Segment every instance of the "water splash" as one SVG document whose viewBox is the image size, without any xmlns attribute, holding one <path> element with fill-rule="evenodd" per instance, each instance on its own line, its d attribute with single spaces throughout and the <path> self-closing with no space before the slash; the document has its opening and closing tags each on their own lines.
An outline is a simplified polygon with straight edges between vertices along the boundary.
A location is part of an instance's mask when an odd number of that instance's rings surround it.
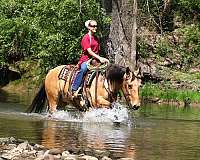
<svg viewBox="0 0 200 160">
<path fill-rule="evenodd" d="M 74 113 L 63 111 L 58 111 L 54 113 L 51 117 L 51 119 L 67 121 L 76 122 L 83 122 L 106 123 L 127 123 L 129 122 L 128 109 L 124 106 L 118 103 L 113 103 L 111 109 L 102 108 L 98 109 L 93 109 L 92 107 L 89 111 L 85 112 L 78 112 Z M 49 116 L 48 114 L 47 116 Z"/>
<path fill-rule="evenodd" d="M 54 120 L 58 120 L 72 122 L 81 122 L 82 120 L 82 113 L 80 112 L 75 113 L 69 112 L 62 110 L 60 111 L 54 112 L 52 115 L 48 114 L 47 115 L 48 118 Z"/>
<path fill-rule="evenodd" d="M 126 108 L 118 103 L 114 103 L 112 106 L 112 108 L 110 109 L 103 108 L 99 109 L 91 109 L 90 111 L 86 112 L 83 118 L 84 121 L 87 122 L 92 122 L 90 121 L 95 122 L 126 122 L 128 119 L 128 112 L 127 108 Z"/>
</svg>

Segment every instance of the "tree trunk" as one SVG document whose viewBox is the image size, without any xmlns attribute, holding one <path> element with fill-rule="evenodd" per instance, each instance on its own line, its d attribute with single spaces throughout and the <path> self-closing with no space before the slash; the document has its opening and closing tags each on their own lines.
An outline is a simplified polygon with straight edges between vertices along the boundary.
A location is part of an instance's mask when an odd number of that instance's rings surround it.
<svg viewBox="0 0 200 160">
<path fill-rule="evenodd" d="M 135 69 L 136 65 L 136 30 L 137 26 L 136 25 L 136 21 L 137 5 L 136 0 L 113 0 L 112 3 L 112 23 L 110 28 L 110 32 L 108 44 L 108 53 L 110 60 L 113 60 L 115 64 L 116 63 L 123 66 L 128 66 L 133 70 Z"/>
</svg>

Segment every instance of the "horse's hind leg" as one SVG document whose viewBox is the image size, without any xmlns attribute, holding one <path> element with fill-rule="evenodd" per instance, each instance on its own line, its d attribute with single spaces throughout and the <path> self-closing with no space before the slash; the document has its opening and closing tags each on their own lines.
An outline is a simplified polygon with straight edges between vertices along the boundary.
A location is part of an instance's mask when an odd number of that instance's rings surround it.
<svg viewBox="0 0 200 160">
<path fill-rule="evenodd" d="M 57 109 L 56 110 L 58 103 L 57 104 L 58 101 L 57 96 L 55 94 L 53 95 L 47 94 L 48 104 L 49 111 L 51 114 L 55 112 Z"/>
<path fill-rule="evenodd" d="M 105 107 L 106 108 L 110 108 L 111 103 L 102 97 L 100 95 L 97 99 L 98 104 L 101 106 Z"/>
<path fill-rule="evenodd" d="M 50 85 L 48 82 L 50 81 L 46 82 L 45 86 L 46 85 L 45 91 L 46 89 L 48 104 L 49 111 L 52 115 L 53 112 L 55 112 L 58 105 L 58 97 L 59 99 L 58 94 L 59 94 L 58 91 L 56 84 L 57 83 L 52 83 L 52 81 Z"/>
</svg>

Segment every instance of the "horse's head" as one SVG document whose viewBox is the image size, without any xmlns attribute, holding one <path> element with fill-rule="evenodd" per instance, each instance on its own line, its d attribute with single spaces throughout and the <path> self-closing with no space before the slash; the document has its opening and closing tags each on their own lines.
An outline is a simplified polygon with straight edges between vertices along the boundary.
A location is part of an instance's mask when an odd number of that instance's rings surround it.
<svg viewBox="0 0 200 160">
<path fill-rule="evenodd" d="M 134 72 L 131 72 L 128 66 L 126 69 L 126 71 L 123 78 L 123 85 L 122 89 L 126 100 L 130 108 L 135 109 L 133 110 L 137 110 L 140 106 L 140 103 L 139 90 L 141 83 L 141 79 L 139 77 L 139 69 Z"/>
</svg>

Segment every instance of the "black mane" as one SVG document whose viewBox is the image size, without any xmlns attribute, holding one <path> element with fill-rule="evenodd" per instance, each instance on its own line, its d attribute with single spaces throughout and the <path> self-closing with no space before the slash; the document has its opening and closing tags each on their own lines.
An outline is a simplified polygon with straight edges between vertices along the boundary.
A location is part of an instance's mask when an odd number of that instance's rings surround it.
<svg viewBox="0 0 200 160">
<path fill-rule="evenodd" d="M 112 64 L 108 66 L 106 70 L 106 78 L 111 81 L 119 81 L 119 82 L 123 81 L 123 77 L 125 73 L 125 68 L 116 64 Z"/>
</svg>

